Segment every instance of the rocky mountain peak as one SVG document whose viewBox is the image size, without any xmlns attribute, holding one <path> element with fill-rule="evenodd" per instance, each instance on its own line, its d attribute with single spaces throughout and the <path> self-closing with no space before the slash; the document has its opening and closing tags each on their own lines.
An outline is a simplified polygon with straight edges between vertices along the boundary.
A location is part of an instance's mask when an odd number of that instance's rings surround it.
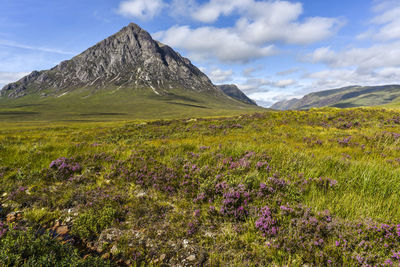
<svg viewBox="0 0 400 267">
<path fill-rule="evenodd" d="M 64 61 L 53 68 L 45 71 L 35 71 L 16 82 L 5 86 L 1 92 L 2 96 L 14 98 L 48 89 L 55 92 L 73 90 L 86 87 L 96 89 L 112 87 L 141 88 L 147 88 L 157 94 L 164 94 L 173 88 L 177 88 L 202 92 L 210 92 L 214 94 L 223 94 L 220 90 L 212 84 L 208 77 L 189 61 L 171 48 L 152 39 L 151 35 L 136 24 L 131 23 L 115 34 L 98 43 L 70 60 Z"/>
</svg>

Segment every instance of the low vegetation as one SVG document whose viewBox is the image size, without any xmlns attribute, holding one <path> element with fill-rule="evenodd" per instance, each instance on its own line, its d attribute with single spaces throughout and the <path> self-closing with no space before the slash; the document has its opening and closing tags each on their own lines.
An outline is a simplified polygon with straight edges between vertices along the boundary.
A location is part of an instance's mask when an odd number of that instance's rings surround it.
<svg viewBox="0 0 400 267">
<path fill-rule="evenodd" d="M 400 262 L 400 118 L 396 111 L 366 108 L 362 109 L 319 109 L 307 111 L 265 112 L 231 117 L 127 122 L 46 124 L 42 123 L 2 123 L 0 136 L 0 265 L 11 266 L 64 266 L 199 265 L 212 266 L 283 265 L 300 266 L 305 264 L 335 266 L 349 265 L 372 266 L 397 266 Z"/>
</svg>

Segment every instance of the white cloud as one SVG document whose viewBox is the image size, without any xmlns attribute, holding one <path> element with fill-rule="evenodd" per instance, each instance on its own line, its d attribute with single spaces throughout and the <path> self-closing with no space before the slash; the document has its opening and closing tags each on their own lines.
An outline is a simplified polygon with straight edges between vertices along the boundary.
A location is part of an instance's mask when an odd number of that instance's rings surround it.
<svg viewBox="0 0 400 267">
<path fill-rule="evenodd" d="M 243 17 L 238 20 L 236 27 L 241 36 L 251 43 L 260 44 L 268 42 L 281 42 L 291 44 L 296 44 L 305 45 L 317 42 L 325 39 L 333 35 L 342 24 L 340 20 L 332 18 L 313 17 L 307 18 L 303 21 L 299 21 L 299 16 L 303 13 L 302 4 L 282 1 L 276 1 L 274 2 L 255 2 L 253 10 L 250 9 Z"/>
<path fill-rule="evenodd" d="M 231 14 L 234 10 L 238 9 L 242 9 L 254 3 L 254 1 L 252 0 L 210 0 L 208 3 L 204 4 L 193 11 L 192 16 L 194 19 L 202 22 L 209 23 L 214 22 L 218 19 L 221 14 L 226 16 Z"/>
<path fill-rule="evenodd" d="M 211 71 L 212 72 L 207 73 L 213 83 L 223 83 L 228 82 L 232 80 L 233 71 L 231 70 L 223 70 L 216 68 Z"/>
<path fill-rule="evenodd" d="M 306 57 L 305 60 L 315 63 L 323 63 L 330 67 L 336 68 L 349 67 L 357 67 L 361 69 L 370 69 L 384 67 L 395 67 L 400 66 L 400 42 L 394 42 L 396 43 L 379 44 L 364 48 L 355 48 L 344 50 L 338 52 L 334 51 L 329 47 L 324 47 L 317 49 L 311 54 Z"/>
<path fill-rule="evenodd" d="M 341 20 L 334 18 L 310 17 L 302 19 L 303 9 L 302 4 L 279 0 L 273 1 L 238 0 L 211 0 L 203 5 L 193 4 L 183 7 L 187 12 L 191 12 L 192 17 L 196 20 L 207 23 L 214 22 L 221 16 L 239 15 L 237 21 L 230 27 L 210 27 L 203 26 L 196 28 L 188 26 L 175 26 L 165 31 L 157 33 L 153 36 L 173 47 L 183 49 L 192 57 L 199 60 L 206 60 L 212 57 L 217 57 L 220 62 L 235 62 L 244 63 L 256 59 L 276 54 L 275 44 L 281 43 L 307 45 L 323 40 L 331 36 L 343 25 Z M 173 5 L 179 0 L 174 0 Z"/>
<path fill-rule="evenodd" d="M 14 82 L 25 76 L 29 74 L 30 73 L 22 72 L 0 72 L 0 90 L 1 90 L 3 86 L 9 83 Z"/>
<path fill-rule="evenodd" d="M 291 68 L 286 70 L 285 70 L 277 73 L 278 76 L 284 76 L 292 74 L 297 72 L 301 70 L 298 68 Z"/>
<path fill-rule="evenodd" d="M 294 80 L 289 79 L 285 80 L 279 80 L 275 81 L 262 78 L 249 78 L 245 80 L 245 81 L 238 84 L 238 87 L 242 90 L 248 93 L 265 92 L 276 89 L 280 89 L 292 87 L 296 87 L 298 83 Z"/>
<path fill-rule="evenodd" d="M 297 84 L 295 83 L 297 82 L 291 79 L 286 79 L 288 80 L 280 80 L 274 83 L 274 86 L 281 88 L 283 88 Z"/>
<path fill-rule="evenodd" d="M 236 62 L 243 63 L 255 59 L 276 54 L 276 50 L 273 45 L 263 46 L 259 46 L 246 42 L 233 30 L 229 28 L 201 27 L 196 29 L 192 29 L 188 26 L 175 26 L 166 31 L 157 33 L 153 35 L 156 39 L 161 39 L 162 42 L 176 48 L 181 48 L 187 50 L 189 54 L 193 59 L 206 60 L 210 58 L 216 58 L 223 62 Z"/>
<path fill-rule="evenodd" d="M 380 68 L 374 70 L 348 69 L 339 69 L 325 70 L 313 73 L 308 74 L 304 77 L 313 80 L 312 84 L 309 87 L 309 91 L 318 91 L 337 88 L 347 86 L 357 85 L 366 86 L 380 85 L 391 84 L 400 84 L 400 68 L 388 67 Z"/>
<path fill-rule="evenodd" d="M 250 68 L 247 68 L 242 71 L 242 75 L 245 77 L 252 77 L 255 71 L 257 71 L 257 69 L 253 67 L 248 67 Z"/>
<path fill-rule="evenodd" d="M 9 47 L 16 48 L 31 50 L 49 53 L 52 53 L 66 55 L 74 55 L 75 53 L 58 49 L 49 48 L 45 47 L 41 47 L 33 46 L 22 44 L 17 43 L 12 41 L 6 40 L 0 40 L 0 46 L 5 46 Z"/>
<path fill-rule="evenodd" d="M 173 0 L 169 6 L 169 14 L 175 18 L 177 19 L 184 18 L 189 16 L 190 17 L 191 15 L 198 6 L 196 0 Z"/>
<path fill-rule="evenodd" d="M 361 39 L 368 39 L 372 38 L 376 40 L 382 41 L 395 40 L 400 39 L 400 1 L 385 0 L 387 1 L 377 1 L 372 10 L 377 14 L 370 22 L 375 26 L 364 32 L 357 36 Z"/>
<path fill-rule="evenodd" d="M 122 2 L 121 2 L 119 6 L 118 13 L 119 13 L 127 17 L 131 17 L 138 18 L 142 20 L 147 20 L 151 19 L 159 13 L 166 5 L 164 4 L 163 0 L 126 0 Z"/>
</svg>

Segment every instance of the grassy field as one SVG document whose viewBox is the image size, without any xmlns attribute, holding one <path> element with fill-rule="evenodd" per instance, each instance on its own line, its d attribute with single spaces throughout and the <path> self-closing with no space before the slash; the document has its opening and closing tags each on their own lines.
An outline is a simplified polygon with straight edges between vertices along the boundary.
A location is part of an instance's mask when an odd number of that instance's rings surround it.
<svg viewBox="0 0 400 267">
<path fill-rule="evenodd" d="M 288 265 L 292 266 L 315 265 L 338 266 L 349 265 L 372 266 L 398 266 L 400 257 L 400 119 L 398 111 L 372 108 L 353 109 L 317 109 L 302 111 L 248 113 L 238 116 L 197 119 L 184 118 L 185 112 L 179 119 L 94 122 L 21 122 L 2 121 L 0 128 L 0 265 L 57 265 L 89 266 L 142 265 L 221 266 Z M 93 115 L 92 120 L 105 120 L 102 116 Z"/>
<path fill-rule="evenodd" d="M 107 87 L 107 89 L 102 89 L 84 88 L 66 92 L 60 91 L 56 93 L 43 91 L 41 94 L 31 94 L 17 99 L 0 98 L 0 121 L 6 121 L 10 122 L 21 121 L 70 122 L 91 122 L 116 121 L 138 119 L 164 119 L 185 118 L 193 116 L 219 116 L 245 113 L 243 112 L 262 110 L 262 108 L 245 104 L 235 100 L 224 97 L 211 95 L 204 93 L 194 93 L 187 90 L 170 90 L 167 95 L 158 95 L 147 89 L 111 88 Z M 46 97 L 41 96 L 47 93 Z"/>
</svg>

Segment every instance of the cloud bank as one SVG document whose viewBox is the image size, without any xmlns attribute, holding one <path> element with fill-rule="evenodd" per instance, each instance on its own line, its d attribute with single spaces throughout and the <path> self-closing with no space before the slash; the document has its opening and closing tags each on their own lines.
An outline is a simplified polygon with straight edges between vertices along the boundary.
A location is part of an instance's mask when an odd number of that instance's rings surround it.
<svg viewBox="0 0 400 267">
<path fill-rule="evenodd" d="M 298 2 L 280 1 L 230 0 L 212 0 L 201 5 L 192 1 L 190 5 L 186 6 L 186 13 L 194 20 L 205 24 L 214 23 L 222 17 L 237 16 L 233 26 L 227 27 L 202 26 L 198 27 L 185 26 L 174 26 L 166 30 L 154 34 L 155 38 L 173 47 L 185 50 L 193 58 L 197 60 L 207 60 L 211 57 L 215 57 L 222 63 L 246 63 L 253 60 L 277 54 L 280 50 L 276 48 L 276 44 L 303 45 L 309 45 L 326 39 L 333 35 L 344 23 L 338 18 L 315 17 L 299 18 L 303 13 L 303 5 Z"/>
</svg>

